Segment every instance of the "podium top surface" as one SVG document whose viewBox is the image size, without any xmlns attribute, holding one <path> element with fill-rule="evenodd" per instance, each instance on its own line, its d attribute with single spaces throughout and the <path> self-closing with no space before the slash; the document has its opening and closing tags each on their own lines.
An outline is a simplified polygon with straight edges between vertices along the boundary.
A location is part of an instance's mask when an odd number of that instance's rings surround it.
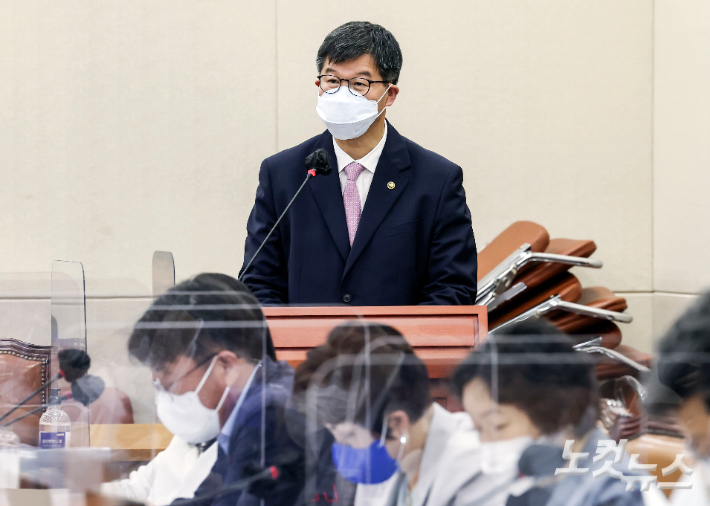
<svg viewBox="0 0 710 506">
<path fill-rule="evenodd" d="M 427 347 L 471 347 L 484 339 L 487 333 L 487 308 L 482 306 L 291 306 L 289 307 L 267 307 L 263 309 L 269 324 L 275 348 L 308 348 L 320 345 L 325 341 L 330 330 L 338 324 L 355 319 L 359 319 L 391 325 L 400 331 L 414 348 Z"/>
</svg>

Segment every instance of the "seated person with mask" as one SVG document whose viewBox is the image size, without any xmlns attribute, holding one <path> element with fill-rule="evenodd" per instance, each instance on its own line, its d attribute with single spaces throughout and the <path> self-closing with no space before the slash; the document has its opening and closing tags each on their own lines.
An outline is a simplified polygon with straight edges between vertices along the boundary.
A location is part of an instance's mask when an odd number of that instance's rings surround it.
<svg viewBox="0 0 710 506">
<path fill-rule="evenodd" d="M 689 490 L 683 489 L 674 490 L 670 497 L 673 506 L 710 506 L 710 292 L 706 292 L 677 320 L 658 345 L 657 375 L 662 387 L 657 386 L 652 390 L 650 404 L 663 404 L 675 411 L 682 426 L 685 430 L 690 451 L 696 459 L 694 464 L 687 454 L 685 463 L 693 469 L 691 476 L 684 476 L 682 481 L 688 481 L 693 486 Z M 663 387 L 670 390 L 663 393 Z"/>
<path fill-rule="evenodd" d="M 285 407 L 290 397 L 294 371 L 286 362 L 277 362 L 264 316 L 256 300 L 243 285 L 225 275 L 203 274 L 178 285 L 157 299 L 137 323 L 128 343 L 129 354 L 152 369 L 156 392 L 157 416 L 172 433 L 191 444 L 208 443 L 216 439 L 217 461 L 195 493 L 196 498 L 204 498 L 200 505 L 260 504 L 261 499 L 242 489 L 232 490 L 229 486 L 243 479 L 245 466 L 278 464 L 283 455 L 298 451 L 288 433 L 285 421 Z M 264 502 L 268 505 L 289 506 L 297 502 L 300 492 L 298 484 L 281 482 Z"/>
<path fill-rule="evenodd" d="M 514 456 L 520 455 L 518 467 L 522 476 L 509 487 L 508 506 L 640 506 L 645 502 L 638 486 L 627 492 L 625 483 L 607 474 L 594 478 L 592 473 L 615 455 L 594 463 L 599 441 L 610 438 L 596 427 L 599 397 L 593 361 L 587 354 L 575 351 L 571 340 L 554 326 L 541 320 L 529 320 L 509 328 L 504 336 L 492 335 L 460 365 L 453 375 L 453 384 L 462 397 L 464 407 L 471 416 L 483 442 L 527 441 L 529 446 L 520 454 L 520 446 Z M 584 474 L 555 475 L 556 469 L 568 467 L 569 461 L 563 457 L 563 449 L 588 453 L 588 458 L 579 459 L 577 467 L 590 469 Z M 628 456 L 613 467 L 627 475 L 637 474 L 627 470 Z M 505 453 L 492 451 L 483 459 L 507 459 Z M 519 474 L 517 469 L 509 469 L 511 481 Z M 452 476 L 452 482 L 462 479 Z"/>
<path fill-rule="evenodd" d="M 417 506 L 446 504 L 457 492 L 449 486 L 447 473 L 452 467 L 471 465 L 471 459 L 451 462 L 449 442 L 459 433 L 465 433 L 476 441 L 476 434 L 472 431 L 470 418 L 464 413 L 451 413 L 434 402 L 431 395 L 427 369 L 401 334 L 393 328 L 385 325 L 358 322 L 342 324 L 333 330 L 324 344 L 308 352 L 307 358 L 297 369 L 294 384 L 294 401 L 302 410 L 317 414 L 319 421 L 331 431 L 337 441 L 332 447 L 332 459 L 343 477 L 357 484 L 355 505 Z M 431 493 L 438 483 L 450 493 L 432 500 Z"/>
</svg>

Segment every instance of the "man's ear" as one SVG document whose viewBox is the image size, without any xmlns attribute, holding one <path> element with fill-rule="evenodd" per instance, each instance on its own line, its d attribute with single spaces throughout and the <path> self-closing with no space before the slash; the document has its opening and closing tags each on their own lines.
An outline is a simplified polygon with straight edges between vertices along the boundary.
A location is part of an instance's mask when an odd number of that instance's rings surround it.
<svg viewBox="0 0 710 506">
<path fill-rule="evenodd" d="M 385 105 L 387 107 L 391 106 L 395 101 L 399 93 L 399 88 L 395 85 L 391 85 L 387 93 L 387 95 Z"/>
<path fill-rule="evenodd" d="M 398 410 L 387 415 L 388 419 L 388 425 L 391 437 L 397 439 L 404 435 L 409 433 L 410 427 L 410 421 L 407 413 L 402 410 Z"/>
<path fill-rule="evenodd" d="M 238 375 L 239 366 L 245 363 L 245 360 L 233 352 L 228 350 L 222 350 L 217 355 L 217 360 L 215 366 L 215 368 L 222 377 L 224 381 L 227 385 L 231 385 L 236 379 Z"/>
</svg>

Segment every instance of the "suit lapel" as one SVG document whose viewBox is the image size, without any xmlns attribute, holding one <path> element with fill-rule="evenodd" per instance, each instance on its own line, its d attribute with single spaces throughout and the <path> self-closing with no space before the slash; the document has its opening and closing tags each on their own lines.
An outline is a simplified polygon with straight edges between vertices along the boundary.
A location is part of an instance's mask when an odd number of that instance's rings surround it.
<svg viewBox="0 0 710 506">
<path fill-rule="evenodd" d="M 321 136 L 315 148 L 323 148 L 329 153 L 332 172 L 329 176 L 318 176 L 312 179 L 308 184 L 330 233 L 344 261 L 346 261 L 350 252 L 350 248 L 343 200 L 338 172 L 337 159 L 334 150 L 332 136 L 326 131 Z"/>
<path fill-rule="evenodd" d="M 410 161 L 404 138 L 388 123 L 388 136 L 371 184 L 354 241 L 344 269 L 343 278 L 346 275 L 365 248 L 389 211 L 404 191 L 409 179 L 403 171 L 410 167 Z M 344 221 L 344 208 L 341 197 L 341 205 Z M 394 183 L 394 188 L 390 188 L 390 183 Z M 345 228 L 347 241 L 347 226 Z"/>
</svg>

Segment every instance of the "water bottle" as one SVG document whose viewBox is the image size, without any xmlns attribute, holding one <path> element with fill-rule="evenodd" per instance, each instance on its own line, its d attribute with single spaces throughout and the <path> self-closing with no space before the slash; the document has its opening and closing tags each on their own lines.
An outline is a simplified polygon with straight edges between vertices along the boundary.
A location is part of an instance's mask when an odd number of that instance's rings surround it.
<svg viewBox="0 0 710 506">
<path fill-rule="evenodd" d="M 20 440 L 19 438 L 10 427 L 0 427 L 0 489 L 15 489 L 19 488 L 20 466 L 20 458 L 19 454 Z"/>
<path fill-rule="evenodd" d="M 60 393 L 60 389 L 52 389 L 49 403 L 50 405 L 40 419 L 39 428 L 39 447 L 42 449 L 53 449 L 66 448 L 70 447 L 71 435 L 71 422 L 68 415 L 61 409 Z"/>
</svg>

